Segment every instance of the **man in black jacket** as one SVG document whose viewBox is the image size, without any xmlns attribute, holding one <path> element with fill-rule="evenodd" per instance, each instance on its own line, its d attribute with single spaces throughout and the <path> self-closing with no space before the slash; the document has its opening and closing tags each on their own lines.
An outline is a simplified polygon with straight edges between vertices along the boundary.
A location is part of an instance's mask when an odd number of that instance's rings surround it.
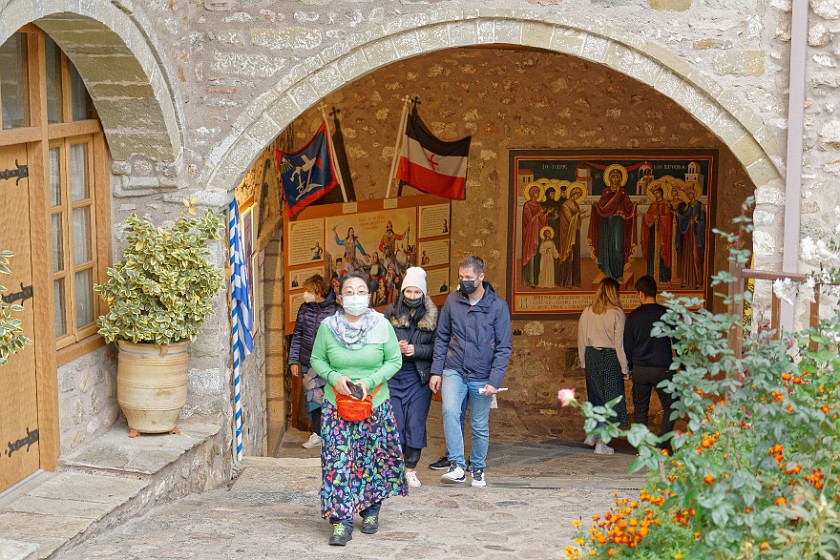
<svg viewBox="0 0 840 560">
<path fill-rule="evenodd" d="M 657 286 L 653 277 L 646 275 L 639 278 L 635 285 L 641 305 L 629 314 L 624 328 L 624 348 L 633 384 L 634 422 L 647 425 L 651 390 L 656 390 L 663 408 L 663 418 L 660 434 L 664 435 L 673 430 L 673 422 L 670 417 L 672 409 L 673 397 L 658 385 L 664 380 L 670 380 L 673 374 L 670 368 L 672 361 L 671 339 L 650 336 L 654 323 L 660 320 L 666 311 L 665 307 L 656 302 Z"/>
</svg>

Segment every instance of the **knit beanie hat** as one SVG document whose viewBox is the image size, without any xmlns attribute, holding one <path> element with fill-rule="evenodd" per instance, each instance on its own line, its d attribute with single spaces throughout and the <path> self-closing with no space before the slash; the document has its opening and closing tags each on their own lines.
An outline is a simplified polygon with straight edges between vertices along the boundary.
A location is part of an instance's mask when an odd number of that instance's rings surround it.
<svg viewBox="0 0 840 560">
<path fill-rule="evenodd" d="M 406 270 L 402 284 L 401 291 L 406 289 L 408 287 L 414 287 L 420 289 L 425 297 L 427 293 L 426 278 L 426 271 L 420 267 L 411 267 Z"/>
</svg>

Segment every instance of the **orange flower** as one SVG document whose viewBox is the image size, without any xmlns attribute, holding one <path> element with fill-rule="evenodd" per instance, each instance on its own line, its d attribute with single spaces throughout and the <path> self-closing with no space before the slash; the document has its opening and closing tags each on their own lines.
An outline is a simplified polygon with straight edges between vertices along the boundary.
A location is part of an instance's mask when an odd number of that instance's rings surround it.
<svg viewBox="0 0 840 560">
<path fill-rule="evenodd" d="M 830 410 L 830 407 L 825 405 L 820 408 L 820 409 L 823 413 L 828 414 Z"/>
<path fill-rule="evenodd" d="M 760 550 L 765 551 L 763 550 L 768 550 L 770 547 L 769 542 L 765 541 L 763 541 L 760 545 Z"/>
<path fill-rule="evenodd" d="M 790 381 L 792 379 L 792 375 L 790 373 L 786 373 L 781 376 L 781 379 L 786 382 Z"/>
<path fill-rule="evenodd" d="M 787 504 L 787 500 L 783 497 L 782 498 L 781 496 L 777 498 L 775 502 L 776 506 L 780 506 L 785 505 Z"/>
<path fill-rule="evenodd" d="M 703 478 L 704 482 L 708 485 L 710 485 L 715 482 L 715 477 L 709 473 Z"/>
</svg>

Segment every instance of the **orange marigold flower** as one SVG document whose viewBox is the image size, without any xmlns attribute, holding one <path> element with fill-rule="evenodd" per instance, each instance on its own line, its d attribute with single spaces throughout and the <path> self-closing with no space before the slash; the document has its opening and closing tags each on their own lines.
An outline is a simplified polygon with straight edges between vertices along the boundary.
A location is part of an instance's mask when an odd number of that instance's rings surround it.
<svg viewBox="0 0 840 560">
<path fill-rule="evenodd" d="M 715 477 L 709 473 L 705 476 L 703 480 L 707 485 L 711 485 L 715 481 Z"/>
<path fill-rule="evenodd" d="M 821 407 L 820 408 L 820 409 L 823 413 L 828 414 L 830 411 L 830 407 L 825 405 Z"/>
<path fill-rule="evenodd" d="M 769 542 L 765 541 L 763 541 L 760 545 L 760 550 L 768 550 L 770 547 Z"/>
<path fill-rule="evenodd" d="M 781 376 L 781 379 L 786 382 L 790 381 L 792 379 L 792 375 L 790 373 L 786 373 Z"/>
<path fill-rule="evenodd" d="M 576 527 L 579 527 L 581 525 L 581 521 L 577 519 L 573 521 L 573 525 Z"/>
<path fill-rule="evenodd" d="M 661 451 L 661 454 L 664 456 L 668 456 L 668 450 L 663 448 Z"/>
<path fill-rule="evenodd" d="M 778 497 L 775 502 L 776 506 L 780 506 L 785 505 L 787 504 L 787 500 L 783 497 Z"/>
<path fill-rule="evenodd" d="M 699 532 L 694 532 L 693 537 L 696 539 L 700 539 L 701 535 L 701 533 Z"/>
</svg>

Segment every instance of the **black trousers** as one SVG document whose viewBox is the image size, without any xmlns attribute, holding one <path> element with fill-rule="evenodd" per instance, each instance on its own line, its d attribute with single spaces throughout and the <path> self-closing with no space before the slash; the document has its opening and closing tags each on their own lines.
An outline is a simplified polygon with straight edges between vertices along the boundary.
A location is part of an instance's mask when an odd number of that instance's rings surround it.
<svg viewBox="0 0 840 560">
<path fill-rule="evenodd" d="M 673 372 L 667 368 L 660 368 L 641 366 L 636 365 L 633 369 L 632 374 L 633 388 L 632 388 L 634 407 L 634 422 L 647 425 L 651 394 L 652 389 L 655 389 L 663 408 L 663 417 L 660 436 L 672 431 L 674 423 L 670 418 L 672 410 L 673 397 L 663 389 L 657 386 L 661 381 L 672 378 Z"/>
</svg>

